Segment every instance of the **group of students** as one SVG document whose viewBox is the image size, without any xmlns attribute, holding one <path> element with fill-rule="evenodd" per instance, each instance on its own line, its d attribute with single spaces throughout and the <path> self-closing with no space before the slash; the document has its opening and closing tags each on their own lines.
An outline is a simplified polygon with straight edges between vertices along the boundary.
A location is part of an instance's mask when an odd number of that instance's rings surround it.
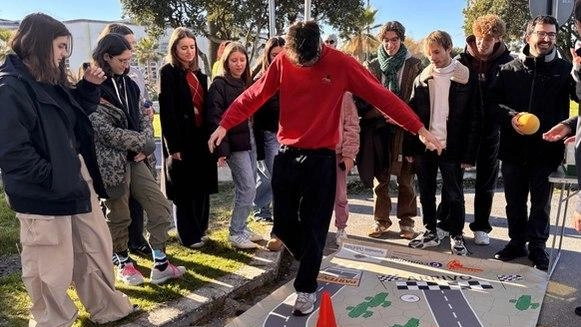
<svg viewBox="0 0 581 327">
<path fill-rule="evenodd" d="M 407 102 L 429 131 L 437 138 L 443 149 L 441 153 L 429 150 L 408 133 L 402 137 L 400 128 L 393 125 L 371 106 L 359 102 L 362 146 L 358 166 L 362 180 L 370 185 L 374 181 L 374 224 L 369 233 L 369 237 L 380 237 L 387 233 L 392 223 L 388 216 L 391 205 L 387 189 L 391 175 L 398 176 L 398 205 L 397 216 L 400 220 L 400 237 L 410 239 L 409 247 L 424 248 L 438 246 L 443 238 L 450 236 L 451 253 L 464 256 L 469 253 L 463 235 L 465 216 L 463 173 L 465 168 L 476 166 L 474 220 L 469 226 L 473 232 L 475 245 L 490 244 L 490 212 L 501 161 L 510 242 L 494 255 L 496 259 L 506 261 L 527 255 L 539 270 L 548 270 L 549 259 L 545 250 L 549 232 L 550 187 L 548 177 L 562 163 L 564 150 L 561 132 L 574 130 L 576 117 L 568 120 L 570 99 L 577 101 L 571 63 L 557 56 L 556 41 L 558 23 L 552 16 L 538 16 L 528 22 L 524 36 L 525 46 L 519 55 L 511 55 L 504 42 L 505 24 L 497 15 L 488 14 L 477 18 L 473 24 L 473 34 L 467 38 L 465 50 L 456 57 L 452 58 L 452 40 L 446 32 L 434 31 L 424 38 L 423 50 L 430 63 L 422 69 L 419 60 L 410 55 L 403 44 L 406 29 L 398 22 L 387 22 L 377 35 L 382 44 L 375 59 L 368 63 L 368 68 L 384 86 Z M 414 169 L 417 176 L 424 230 L 415 237 L 413 217 L 417 213 L 412 183 Z M 524 135 L 518 118 L 526 112 L 532 113 L 540 119 L 540 130 L 532 135 Z M 441 202 L 436 204 L 437 176 L 439 170 L 442 180 Z M 530 195 L 531 208 L 526 207 Z"/>
<path fill-rule="evenodd" d="M 25 16 L 10 43 L 13 52 L 0 68 L 0 101 L 5 104 L 0 125 L 0 161 L 7 198 L 21 225 L 23 280 L 32 300 L 31 315 L 37 326 L 71 325 L 78 312 L 66 292 L 72 281 L 92 320 L 101 323 L 120 319 L 135 310 L 125 295 L 114 289 L 113 260 L 118 264 L 117 277 L 132 286 L 145 282 L 129 254 L 130 197 L 147 213 L 148 242 L 154 262 L 150 278 L 154 284 L 184 275 L 185 267 L 172 265 L 164 252 L 172 209 L 167 198 L 175 204 L 178 236 L 182 245 L 199 249 L 207 240 L 210 194 L 217 192 L 217 165 L 229 164 L 236 189 L 228 240 L 237 248 L 254 248 L 259 237 L 246 226 L 252 207 L 267 214 L 272 190 L 273 240 L 284 245 L 300 263 L 294 285 L 297 293 L 293 314 L 302 316 L 314 311 L 318 274 L 333 209 L 337 215 L 336 228 L 344 230 L 347 213 L 343 178 L 353 165 L 357 151 L 340 140 L 354 137 L 344 131 L 360 117 L 361 138 L 360 173 L 367 182 L 375 181 L 375 223 L 369 236 L 379 237 L 390 228 L 388 185 L 391 173 L 398 176 L 400 236 L 410 240 L 410 247 L 423 248 L 438 245 L 443 237 L 450 235 L 453 254 L 467 255 L 463 235 L 465 213 L 462 181 L 463 169 L 477 164 L 475 221 L 471 226 L 477 244 L 488 244 L 490 210 L 498 168 L 497 155 L 502 161 L 510 242 L 494 256 L 505 261 L 528 254 L 536 267 L 545 271 L 549 265 L 544 246 L 548 237 L 549 176 L 563 158 L 563 143 L 557 141 L 575 130 L 576 119 L 567 120 L 570 97 L 576 99 L 571 64 L 555 55 L 557 23 L 551 16 L 538 16 L 527 24 L 524 52 L 513 60 L 502 40 L 505 24 L 494 14 L 478 18 L 463 54 L 457 59 L 451 58 L 452 40 L 446 32 L 434 31 L 425 38 L 424 53 L 431 63 L 424 69 L 404 46 L 405 28 L 398 22 L 387 22 L 380 31 L 378 57 L 366 68 L 352 57 L 335 50 L 336 38 L 323 41 L 316 22 L 297 22 L 291 25 L 285 39 L 274 37 L 267 42 L 260 71 L 253 81 L 245 48 L 237 42 L 229 42 L 219 60 L 218 71 L 208 89 L 208 77 L 199 71 L 196 38 L 187 28 L 176 28 L 171 35 L 165 65 L 161 68 L 159 94 L 164 159 L 163 180 L 167 197 L 160 190 L 146 158 L 153 152 L 151 112 L 143 108 L 142 90 L 128 75 L 133 52 L 133 34 L 121 28 L 103 33 L 81 78 L 73 87 L 65 69 L 65 59 L 70 55 L 71 35 L 63 24 L 41 13 Z M 418 178 L 425 231 L 415 237 L 413 216 L 417 215 L 412 183 L 414 167 Z M 521 135 L 518 118 L 524 111 L 536 114 L 541 120 L 540 133 Z M 437 170 L 443 178 L 442 200 L 437 208 L 435 199 Z M 527 214 L 527 197 L 531 194 L 531 213 Z M 103 199 L 106 220 L 97 198 Z M 257 155 L 265 161 L 257 168 Z M 363 159 L 366 147 L 372 157 Z"/>
</svg>

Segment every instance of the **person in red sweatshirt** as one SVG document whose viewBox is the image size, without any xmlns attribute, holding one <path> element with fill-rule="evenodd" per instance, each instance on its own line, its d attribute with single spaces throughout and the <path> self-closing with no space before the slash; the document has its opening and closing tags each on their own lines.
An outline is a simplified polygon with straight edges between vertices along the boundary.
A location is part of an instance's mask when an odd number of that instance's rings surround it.
<svg viewBox="0 0 581 327">
<path fill-rule="evenodd" d="M 394 94 L 385 89 L 356 59 L 322 44 L 319 26 L 312 21 L 294 23 L 288 30 L 284 53 L 276 57 L 262 77 L 236 99 L 224 114 L 219 126 L 210 137 L 208 144 L 211 152 L 221 143 L 228 130 L 248 118 L 278 90 L 280 98 L 280 111 L 278 139 L 282 147 L 275 159 L 272 179 L 274 224 L 273 232 L 300 263 L 294 285 L 297 295 L 293 311 L 293 315 L 308 315 L 313 311 L 316 300 L 317 278 L 322 260 L 325 243 L 334 205 L 336 174 L 336 159 L 335 148 L 339 140 L 339 125 L 343 94 L 348 91 L 372 104 L 410 132 L 418 135 L 429 149 L 441 152 L 442 146 L 424 126 L 408 106 Z"/>
</svg>

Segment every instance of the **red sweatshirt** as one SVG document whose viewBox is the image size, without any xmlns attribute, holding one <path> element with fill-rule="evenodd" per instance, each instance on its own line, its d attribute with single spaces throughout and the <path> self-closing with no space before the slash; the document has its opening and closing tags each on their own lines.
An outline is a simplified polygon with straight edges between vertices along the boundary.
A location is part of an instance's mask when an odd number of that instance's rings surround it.
<svg viewBox="0 0 581 327">
<path fill-rule="evenodd" d="M 281 144 L 306 149 L 328 148 L 334 150 L 339 140 L 339 124 L 343 94 L 348 91 L 364 99 L 386 114 L 394 121 L 415 134 L 423 126 L 416 114 L 399 98 L 380 84 L 375 77 L 353 58 L 337 50 L 324 46 L 319 60 L 311 67 L 302 67 L 292 64 L 284 53 L 277 56 L 263 76 L 244 92 L 233 102 L 225 113 L 220 124 L 227 130 L 247 119 L 279 89 L 280 113 L 278 139 Z"/>
</svg>

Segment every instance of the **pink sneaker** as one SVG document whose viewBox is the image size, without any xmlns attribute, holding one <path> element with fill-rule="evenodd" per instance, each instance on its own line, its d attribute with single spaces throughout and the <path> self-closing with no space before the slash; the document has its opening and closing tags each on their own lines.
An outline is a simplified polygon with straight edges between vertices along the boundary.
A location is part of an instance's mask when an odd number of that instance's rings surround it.
<svg viewBox="0 0 581 327">
<path fill-rule="evenodd" d="M 133 263 L 126 263 L 122 268 L 117 269 L 117 279 L 121 281 L 126 284 L 134 286 L 142 284 L 144 282 L 144 278 L 142 274 L 135 268 Z"/>
<path fill-rule="evenodd" d="M 151 283 L 156 284 L 160 284 L 165 282 L 171 279 L 176 279 L 182 277 L 186 271 L 186 268 L 183 266 L 176 266 L 168 262 L 168 265 L 164 271 L 160 270 L 156 267 L 152 268 L 151 273 Z"/>
</svg>

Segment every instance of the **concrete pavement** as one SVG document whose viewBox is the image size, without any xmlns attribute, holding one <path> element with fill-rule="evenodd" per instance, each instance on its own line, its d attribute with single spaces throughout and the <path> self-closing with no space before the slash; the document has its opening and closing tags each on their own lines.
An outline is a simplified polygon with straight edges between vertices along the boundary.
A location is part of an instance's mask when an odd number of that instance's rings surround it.
<svg viewBox="0 0 581 327">
<path fill-rule="evenodd" d="M 581 305 L 581 236 L 571 226 L 570 216 L 576 202 L 576 196 L 570 203 L 563 242 L 561 258 L 551 278 L 541 310 L 538 326 L 547 327 L 564 327 L 581 326 L 581 317 L 575 315 L 574 308 Z M 473 235 L 468 226 L 473 219 L 473 204 L 474 196 L 473 191 L 467 191 L 465 196 L 466 206 L 466 224 L 464 229 L 466 241 L 472 256 L 485 259 L 492 258 L 495 252 L 503 248 L 508 240 L 508 234 L 505 207 L 506 203 L 503 191 L 499 190 L 495 195 L 493 204 L 491 222 L 494 230 L 490 233 L 491 244 L 487 246 L 478 246 L 473 243 Z M 349 237 L 393 243 L 407 246 L 408 241 L 399 238 L 397 220 L 394 216 L 395 212 L 392 207 L 392 231 L 383 239 L 372 239 L 367 237 L 367 233 L 373 221 L 373 202 L 370 191 L 367 195 L 357 195 L 351 196 L 349 201 L 350 213 L 347 230 Z M 558 203 L 558 192 L 553 197 L 551 210 L 552 220 L 551 229 L 555 228 L 555 215 Z M 440 246 L 429 250 L 450 253 L 449 241 L 445 239 Z M 416 217 L 416 231 L 422 231 L 421 217 Z M 526 258 L 522 258 L 514 262 L 531 265 L 530 261 Z M 332 222 L 330 231 L 334 233 L 335 229 Z M 549 246 L 552 241 L 552 237 L 548 241 Z M 395 204 L 397 199 L 392 198 Z M 330 238 L 335 235 L 330 233 Z"/>
<path fill-rule="evenodd" d="M 201 289 L 195 290 L 188 296 L 173 302 L 161 304 L 158 308 L 146 313 L 134 321 L 122 326 L 188 326 L 192 322 L 219 310 L 225 299 L 250 292 L 275 279 L 281 254 L 261 250 L 256 252 L 255 260 L 238 272 L 213 282 Z M 574 308 L 581 305 L 581 236 L 571 227 L 570 212 L 567 219 L 561 258 L 551 278 L 541 310 L 538 327 L 564 327 L 581 326 L 581 317 L 575 315 Z M 491 220 L 493 230 L 490 235 L 492 243 L 488 246 L 478 246 L 473 243 L 473 236 L 467 224 L 473 220 L 473 191 L 466 191 L 466 223 L 464 231 L 466 240 L 473 257 L 491 259 L 496 251 L 501 250 L 508 240 L 507 222 L 504 208 L 506 204 L 502 190 L 495 194 Z M 350 214 L 347 230 L 350 238 L 358 238 L 407 246 L 408 241 L 399 238 L 397 220 L 394 216 L 395 205 L 392 212 L 393 230 L 383 239 L 372 239 L 367 237 L 367 233 L 372 223 L 373 202 L 370 191 L 349 196 Z M 337 248 L 334 242 L 335 228 L 332 221 L 325 254 L 333 253 Z M 439 247 L 427 249 L 429 251 L 450 252 L 449 241 L 445 239 Z M 552 230 L 554 225 L 558 194 L 554 194 L 552 205 Z M 415 218 L 417 231 L 422 231 L 421 216 Z M 515 261 L 523 264 L 532 265 L 526 257 Z M 576 203 L 576 198 L 570 202 L 570 210 Z M 397 199 L 392 198 L 395 204 Z"/>
</svg>

